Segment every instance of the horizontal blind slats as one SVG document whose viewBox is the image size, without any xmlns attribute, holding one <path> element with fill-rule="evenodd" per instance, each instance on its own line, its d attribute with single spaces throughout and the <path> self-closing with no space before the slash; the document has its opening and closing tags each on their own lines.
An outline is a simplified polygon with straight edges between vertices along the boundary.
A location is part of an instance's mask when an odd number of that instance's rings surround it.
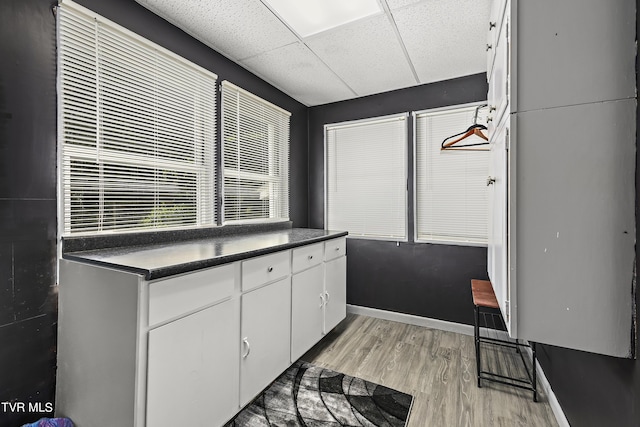
<svg viewBox="0 0 640 427">
<path fill-rule="evenodd" d="M 69 234 L 152 229 L 165 227 L 215 225 L 215 190 L 214 186 L 216 77 L 146 41 L 131 36 L 127 31 L 108 21 L 83 14 L 79 9 L 62 3 L 59 24 L 60 86 L 62 90 L 60 101 L 62 124 L 62 173 L 64 200 L 64 233 Z"/>
<path fill-rule="evenodd" d="M 222 85 L 222 124 L 224 215 L 225 223 L 248 221 L 285 220 L 289 218 L 289 184 L 288 180 L 289 160 L 289 113 L 225 81 Z"/>
<path fill-rule="evenodd" d="M 436 112 L 427 112 L 416 116 L 416 232 L 418 240 L 454 242 L 487 243 L 487 227 L 488 195 L 486 187 L 486 179 L 488 168 L 488 151 L 440 151 L 440 145 L 444 139 L 466 128 L 473 122 L 476 106 L 471 106 Z M 481 108 L 477 123 L 486 123 L 485 113 Z"/>
<path fill-rule="evenodd" d="M 351 235 L 366 237 L 405 240 L 407 236 L 406 223 L 406 191 L 407 133 L 406 120 L 382 118 L 337 125 L 329 125 L 326 132 L 327 180 L 327 229 L 348 230 Z"/>
</svg>

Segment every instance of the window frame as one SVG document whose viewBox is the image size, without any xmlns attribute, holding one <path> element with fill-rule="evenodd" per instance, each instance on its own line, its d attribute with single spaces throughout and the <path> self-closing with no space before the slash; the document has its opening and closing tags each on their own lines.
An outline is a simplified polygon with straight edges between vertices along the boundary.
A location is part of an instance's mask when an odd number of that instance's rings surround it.
<svg viewBox="0 0 640 427">
<path fill-rule="evenodd" d="M 405 243 L 409 241 L 409 191 L 408 187 L 409 179 L 409 150 L 408 145 L 410 141 L 408 135 L 409 127 L 408 123 L 409 113 L 405 112 L 400 113 L 366 118 L 326 124 L 323 126 L 324 140 L 323 172 L 324 176 L 323 184 L 324 194 L 324 229 L 328 230 L 329 203 L 328 178 L 328 146 L 328 130 L 339 127 L 356 126 L 368 123 L 373 123 L 386 121 L 403 120 L 404 124 L 404 138 L 403 142 L 404 154 L 403 168 L 405 185 L 404 188 L 404 237 L 400 239 L 392 236 L 376 236 L 356 235 L 351 233 L 346 237 L 358 239 L 384 241 L 401 242 Z"/>
<path fill-rule="evenodd" d="M 222 225 L 236 225 L 285 222 L 290 221 L 290 202 L 289 198 L 290 192 L 290 112 L 242 88 L 227 80 L 223 80 L 220 84 L 221 97 L 220 116 L 220 170 L 219 177 L 221 201 L 220 216 Z M 281 196 L 286 197 L 286 216 L 280 216 L 272 217 L 273 212 L 277 214 L 278 208 L 273 198 L 269 197 L 269 217 L 240 219 L 228 219 L 226 213 L 226 205 L 225 172 L 230 171 L 234 174 L 233 169 L 225 168 L 225 97 L 224 93 L 225 89 L 231 91 L 236 91 L 238 97 L 245 96 L 259 104 L 287 117 L 286 124 L 286 137 L 283 142 L 286 147 L 286 152 L 282 158 L 278 158 L 277 142 L 275 123 L 263 122 L 267 127 L 268 140 L 266 141 L 267 151 L 267 157 L 269 161 L 269 170 L 276 168 L 276 163 L 280 162 L 284 167 L 284 176 L 279 175 L 263 174 L 242 171 L 237 173 L 237 178 L 243 178 L 269 184 L 279 182 L 286 188 L 279 192 Z M 248 116 L 257 121 L 260 118 Z M 238 102 L 238 111 L 240 103 Z"/>
<path fill-rule="evenodd" d="M 479 101 L 469 103 L 452 105 L 410 112 L 412 116 L 413 138 L 413 229 L 413 239 L 414 243 L 425 244 L 438 244 L 455 246 L 478 247 L 488 247 L 488 235 L 486 242 L 481 242 L 470 240 L 466 241 L 450 239 L 441 239 L 419 238 L 418 213 L 418 158 L 417 154 L 418 144 L 417 126 L 418 126 L 417 120 L 418 116 L 427 113 L 436 113 L 479 106 L 486 105 L 488 101 Z"/>
<path fill-rule="evenodd" d="M 66 0 L 60 7 L 61 14 L 67 15 L 70 20 L 83 19 L 66 37 L 62 35 L 62 20 L 60 14 L 56 21 L 57 70 L 57 112 L 58 132 L 57 136 L 58 194 L 58 234 L 62 237 L 92 237 L 119 234 L 152 232 L 217 227 L 216 178 L 216 155 L 217 75 L 212 72 L 72 1 Z M 87 24 L 92 21 L 95 44 L 90 52 L 98 58 L 105 46 L 98 43 L 100 35 L 115 34 L 114 38 L 108 36 L 105 43 L 116 43 L 116 37 L 120 37 L 135 48 L 144 50 L 158 58 L 158 62 L 169 61 L 170 67 L 178 64 L 191 73 L 197 73 L 204 79 L 210 79 L 212 100 L 200 112 L 203 123 L 210 123 L 211 128 L 206 130 L 201 142 L 189 145 L 194 151 L 194 157 L 191 163 L 177 157 L 173 159 L 154 156 L 147 153 L 105 148 L 102 133 L 106 128 L 101 127 L 100 116 L 101 107 L 97 107 L 95 114 L 95 140 L 90 147 L 76 146 L 65 137 L 65 130 L 70 129 L 64 114 L 68 111 L 63 90 L 65 64 L 62 51 L 63 37 L 69 39 L 69 46 L 83 22 Z M 102 229 L 98 220 L 94 230 L 73 231 L 71 225 L 72 169 L 65 166 L 66 162 L 93 162 L 98 170 L 103 170 L 107 167 L 137 168 L 154 171 L 154 180 L 149 182 L 157 188 L 163 171 L 182 177 L 188 174 L 193 174 L 194 187 L 189 187 L 189 193 L 175 193 L 185 198 L 193 197 L 195 205 L 195 224 L 172 224 L 165 226 L 155 224 L 144 226 L 140 219 L 135 227 L 123 226 Z M 106 212 L 104 200 L 100 195 L 109 181 L 95 181 L 99 196 L 97 216 L 102 216 Z M 96 59 L 95 71 L 96 75 L 96 106 L 100 98 L 101 88 L 98 76 L 105 66 Z M 120 177 L 114 176 L 114 181 L 135 179 L 138 175 L 142 183 L 151 175 L 126 173 Z M 159 193 L 157 189 L 149 194 L 157 201 Z M 150 214 L 158 214 L 158 207 L 154 205 Z M 127 185 L 115 187 L 120 191 L 126 191 Z M 147 74 L 155 79 L 156 72 Z M 65 172 L 69 174 L 69 178 L 65 179 Z M 154 158 L 156 162 L 146 162 Z M 175 181 L 175 186 L 183 181 Z"/>
</svg>

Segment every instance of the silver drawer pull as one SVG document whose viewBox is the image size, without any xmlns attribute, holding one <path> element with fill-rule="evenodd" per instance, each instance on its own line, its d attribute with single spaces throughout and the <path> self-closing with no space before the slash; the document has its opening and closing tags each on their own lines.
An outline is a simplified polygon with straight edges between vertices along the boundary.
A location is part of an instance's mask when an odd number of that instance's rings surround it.
<svg viewBox="0 0 640 427">
<path fill-rule="evenodd" d="M 492 45 L 491 44 L 487 44 L 486 47 L 486 51 L 490 51 L 488 50 L 492 49 Z"/>
<path fill-rule="evenodd" d="M 496 182 L 496 178 L 490 176 L 487 178 L 486 185 L 488 186 L 494 184 Z"/>
<path fill-rule="evenodd" d="M 313 258 L 313 255 L 309 255 L 308 258 L 310 260 L 314 259 Z"/>
<path fill-rule="evenodd" d="M 325 303 L 326 305 L 329 301 L 330 299 L 330 295 L 326 290 L 324 294 L 325 296 Z"/>
<path fill-rule="evenodd" d="M 491 32 L 492 28 L 495 28 L 497 24 L 496 22 L 490 22 L 489 25 L 489 29 Z"/>
<path fill-rule="evenodd" d="M 322 293 L 319 295 L 320 299 L 320 303 L 319 307 L 322 308 L 325 304 L 325 299 L 323 294 Z"/>
<path fill-rule="evenodd" d="M 246 337 L 241 341 L 245 344 L 246 348 L 246 353 L 242 355 L 242 358 L 247 358 L 250 353 L 250 345 L 248 341 L 248 337 Z"/>
<path fill-rule="evenodd" d="M 338 251 L 340 250 L 340 247 L 336 247 L 335 250 Z"/>
<path fill-rule="evenodd" d="M 267 270 L 270 274 L 273 270 L 273 267 L 270 266 L 270 268 L 269 266 Z"/>
</svg>

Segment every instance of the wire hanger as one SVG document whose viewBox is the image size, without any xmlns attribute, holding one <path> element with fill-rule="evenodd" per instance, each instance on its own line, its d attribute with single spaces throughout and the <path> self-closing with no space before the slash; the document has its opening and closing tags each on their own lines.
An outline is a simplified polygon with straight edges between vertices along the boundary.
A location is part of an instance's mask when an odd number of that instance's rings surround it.
<svg viewBox="0 0 640 427">
<path fill-rule="evenodd" d="M 444 139 L 441 145 L 441 150 L 458 150 L 476 146 L 489 145 L 488 138 L 481 130 L 487 130 L 486 126 L 477 123 L 479 109 L 487 106 L 487 104 L 477 106 L 476 108 L 474 118 L 474 124 L 472 125 L 466 130 L 462 132 L 448 137 Z M 470 143 L 462 145 L 454 145 L 459 142 L 474 135 L 484 140 L 484 142 Z M 483 149 L 475 149 L 479 151 Z"/>
</svg>

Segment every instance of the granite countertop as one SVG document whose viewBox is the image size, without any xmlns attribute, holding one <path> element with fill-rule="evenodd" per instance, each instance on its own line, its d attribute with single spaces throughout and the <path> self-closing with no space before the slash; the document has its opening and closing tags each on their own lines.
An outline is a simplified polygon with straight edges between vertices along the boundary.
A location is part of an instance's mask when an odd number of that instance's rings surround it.
<svg viewBox="0 0 640 427">
<path fill-rule="evenodd" d="M 176 242 L 69 252 L 63 254 L 62 258 L 116 269 L 142 275 L 147 280 L 151 280 L 223 264 L 339 237 L 346 236 L 348 232 L 331 231 L 315 229 L 291 228 L 287 229 L 212 237 Z"/>
</svg>

